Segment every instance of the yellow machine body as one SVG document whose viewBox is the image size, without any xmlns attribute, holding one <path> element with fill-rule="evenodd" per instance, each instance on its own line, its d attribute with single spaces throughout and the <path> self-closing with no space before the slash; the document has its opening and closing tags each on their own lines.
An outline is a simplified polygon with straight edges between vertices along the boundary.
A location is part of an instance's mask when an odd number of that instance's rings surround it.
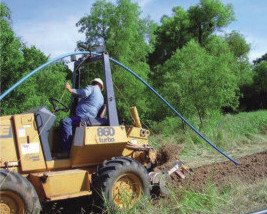
<svg viewBox="0 0 267 214">
<path fill-rule="evenodd" d="M 11 116 L 0 117 L 0 152 L 1 156 L 0 159 L 0 167 L 3 168 L 8 166 L 17 167 L 18 165 L 18 160 L 17 143 L 14 130 L 14 126 L 13 117 Z"/>
<path fill-rule="evenodd" d="M 82 126 L 76 128 L 69 158 L 63 159 L 58 159 L 54 157 L 53 160 L 46 161 L 44 155 L 43 150 L 35 120 L 34 113 L 22 114 L 10 116 L 0 117 L 0 139 L 1 157 L 0 166 L 2 169 L 7 168 L 12 171 L 15 171 L 21 174 L 31 182 L 35 188 L 41 201 L 49 201 L 82 196 L 91 194 L 92 176 L 96 171 L 98 165 L 102 164 L 104 160 L 108 160 L 113 157 L 126 156 L 137 160 L 144 165 L 154 161 L 155 156 L 148 146 L 148 137 L 150 133 L 148 130 L 142 128 L 136 107 L 131 112 L 135 125 L 127 127 L 123 126 Z M 55 142 L 50 142 L 51 150 L 54 144 L 61 144 L 60 140 Z M 56 129 L 51 129 L 51 131 L 56 131 Z M 53 135 L 58 135 L 58 133 L 53 133 Z"/>
<path fill-rule="evenodd" d="M 22 172 L 33 171 L 38 171 L 45 170 L 46 166 L 41 145 L 40 143 L 39 134 L 36 125 L 35 121 L 34 114 L 25 114 L 21 115 L 14 115 L 14 117 L 13 117 L 16 136 L 17 138 L 17 147 L 20 159 L 19 160 Z"/>
<path fill-rule="evenodd" d="M 71 150 L 70 159 L 71 157 L 73 167 L 77 167 L 84 166 L 101 164 L 104 160 L 109 159 L 113 157 L 117 157 L 122 155 L 122 152 L 125 147 L 127 140 L 126 130 L 124 126 L 111 127 L 109 126 L 101 126 L 97 127 L 77 127 L 76 130 Z"/>
<path fill-rule="evenodd" d="M 69 170 L 55 171 L 50 172 L 40 173 L 31 173 L 28 178 L 35 187 L 39 197 L 43 201 L 49 201 L 77 197 L 86 195 L 90 195 L 92 193 L 90 187 L 91 179 L 91 175 L 88 171 L 84 170 L 76 169 Z"/>
</svg>

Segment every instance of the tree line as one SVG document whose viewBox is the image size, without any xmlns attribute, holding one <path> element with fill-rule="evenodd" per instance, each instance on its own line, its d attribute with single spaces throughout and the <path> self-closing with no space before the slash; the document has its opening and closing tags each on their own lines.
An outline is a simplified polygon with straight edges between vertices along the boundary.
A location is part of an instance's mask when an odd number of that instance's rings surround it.
<svg viewBox="0 0 267 214">
<path fill-rule="evenodd" d="M 31 71 L 48 61 L 49 57 L 45 55 L 42 51 L 33 46 L 29 47 L 24 43 L 20 39 L 14 32 L 12 28 L 11 21 L 10 11 L 6 5 L 0 2 L 1 11 L 0 14 L 0 51 L 1 55 L 0 59 L 1 77 L 1 94 L 15 83 Z M 49 97 L 60 98 L 62 95 L 62 89 L 66 80 L 71 78 L 71 72 L 63 62 L 55 64 L 33 76 L 17 88 L 1 101 L 1 115 L 11 115 L 21 113 L 31 109 L 43 106 L 49 106 Z M 69 98 L 65 96 L 62 102 L 69 102 Z"/>
<path fill-rule="evenodd" d="M 187 118 L 198 118 L 200 125 L 206 117 L 227 112 L 233 113 L 267 108 L 267 69 L 266 54 L 259 59 L 255 59 L 254 64 L 250 63 L 248 57 L 250 47 L 243 35 L 236 31 L 224 34 L 224 29 L 236 19 L 232 4 L 224 4 L 218 0 L 200 0 L 199 4 L 191 6 L 187 11 L 179 6 L 172 8 L 172 15 L 162 17 L 160 23 L 153 22 L 149 17 L 141 18 L 141 8 L 135 3 L 130 0 L 117 0 L 116 3 L 103 0 L 96 0 L 91 8 L 89 15 L 82 17 L 76 25 L 78 31 L 85 34 L 85 40 L 77 42 L 77 50 L 94 51 L 100 46 L 105 48 L 109 55 L 130 68 L 147 81 L 156 89 L 179 111 Z M 64 62 L 59 62 L 34 76 L 1 102 L 1 115 L 19 113 L 38 106 L 49 105 L 48 98 L 53 97 L 59 99 L 62 95 L 62 89 L 65 81 L 73 76 Z M 6 6 L 1 2 L 1 39 L 0 43 L 1 53 L 1 91 L 3 92 L 23 76 L 49 59 L 42 51 L 33 46 L 29 47 L 22 43 L 12 30 L 10 12 Z M 120 120 L 128 122 L 130 118 L 129 113 L 129 106 L 136 105 L 144 122 L 163 121 L 173 116 L 170 112 L 146 87 L 117 66 L 112 64 L 113 78 Z M 101 73 L 102 67 L 101 63 L 96 63 L 86 66 L 82 72 L 81 84 L 84 86 L 89 83 L 91 79 L 97 76 L 103 77 Z M 68 95 L 63 97 L 63 102 L 69 104 L 70 100 Z M 61 114 L 62 117 L 67 115 Z"/>
</svg>

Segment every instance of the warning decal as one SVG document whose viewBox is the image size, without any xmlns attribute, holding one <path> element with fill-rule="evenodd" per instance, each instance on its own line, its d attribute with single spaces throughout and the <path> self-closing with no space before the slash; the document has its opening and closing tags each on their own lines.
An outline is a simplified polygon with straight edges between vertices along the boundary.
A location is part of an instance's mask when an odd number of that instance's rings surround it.
<svg viewBox="0 0 267 214">
<path fill-rule="evenodd" d="M 30 154 L 39 153 L 39 144 L 37 143 L 25 143 L 21 144 L 21 150 L 23 155 Z"/>
</svg>

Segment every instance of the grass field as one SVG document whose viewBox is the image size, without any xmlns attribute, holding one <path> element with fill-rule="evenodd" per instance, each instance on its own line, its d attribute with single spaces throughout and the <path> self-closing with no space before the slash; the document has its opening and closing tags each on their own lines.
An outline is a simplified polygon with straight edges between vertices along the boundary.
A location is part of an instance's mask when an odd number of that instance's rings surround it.
<svg viewBox="0 0 267 214">
<path fill-rule="evenodd" d="M 215 185 L 211 184 L 207 185 L 203 190 L 203 192 L 199 192 L 191 190 L 183 190 L 180 194 L 180 199 L 177 198 L 177 193 L 180 189 L 178 188 L 172 190 L 169 198 L 161 199 L 156 202 L 149 201 L 148 199 L 143 200 L 138 206 L 131 210 L 118 211 L 118 213 L 160 213 L 164 214 L 175 213 L 218 213 L 216 214 L 223 213 L 246 213 L 261 209 L 267 208 L 266 204 L 267 196 L 267 192 L 265 191 L 267 187 L 267 180 L 262 180 L 250 185 L 246 185 L 241 182 L 237 180 L 230 185 L 224 186 L 222 188 L 218 189 Z"/>
<path fill-rule="evenodd" d="M 243 113 L 233 115 L 228 114 L 218 118 L 206 120 L 201 132 L 203 134 L 216 145 L 234 158 L 236 158 L 262 151 L 267 149 L 267 111 L 259 111 L 255 112 Z M 153 146 L 157 148 L 166 143 L 181 145 L 183 148 L 180 158 L 191 167 L 194 167 L 218 161 L 224 161 L 226 159 L 211 147 L 195 133 L 188 128 L 185 133 L 183 130 L 177 128 L 173 128 L 164 134 L 164 128 L 161 134 L 156 134 L 150 137 L 150 141 Z"/>
<path fill-rule="evenodd" d="M 231 184 L 218 188 L 210 182 L 201 192 L 188 189 L 171 188 L 170 195 L 168 198 L 163 198 L 151 200 L 147 198 L 143 198 L 133 209 L 116 210 L 108 208 L 102 212 L 111 214 L 115 213 L 120 214 L 134 214 L 138 213 L 143 214 L 152 213 L 167 214 L 174 213 L 189 214 L 193 213 L 212 214 L 223 214 L 227 213 L 231 214 L 242 213 L 247 213 L 267 208 L 266 202 L 267 200 L 267 180 L 260 180 L 251 185 L 244 184 L 237 179 Z M 179 193 L 180 198 L 176 197 Z"/>
<path fill-rule="evenodd" d="M 174 186 L 170 187 L 170 197 L 153 200 L 143 198 L 137 206 L 131 209 L 117 210 L 116 211 L 108 209 L 103 212 L 108 213 L 121 213 L 125 214 L 140 213 L 161 213 L 163 214 L 176 213 L 248 213 L 260 209 L 267 208 L 267 179 L 265 178 L 258 180 L 252 184 L 242 183 L 237 176 L 229 184 L 218 187 L 211 182 L 204 186 L 201 191 L 192 190 L 189 185 L 185 187 L 179 186 Z M 201 132 L 217 145 L 230 155 L 235 158 L 244 156 L 262 151 L 267 150 L 267 111 L 258 111 L 256 112 L 242 113 L 234 115 L 226 115 L 215 120 L 206 120 Z M 226 159 L 210 147 L 191 131 L 187 129 L 186 132 L 174 128 L 162 134 L 157 134 L 151 137 L 152 145 L 157 148 L 166 143 L 178 144 L 182 146 L 183 150 L 180 156 L 181 160 L 191 167 L 200 166 L 219 161 L 225 161 Z"/>
</svg>

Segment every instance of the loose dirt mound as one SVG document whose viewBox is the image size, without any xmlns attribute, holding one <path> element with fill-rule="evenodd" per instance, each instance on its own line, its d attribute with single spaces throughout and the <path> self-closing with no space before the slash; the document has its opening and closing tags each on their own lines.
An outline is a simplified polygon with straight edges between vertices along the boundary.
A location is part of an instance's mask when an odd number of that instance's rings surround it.
<svg viewBox="0 0 267 214">
<path fill-rule="evenodd" d="M 154 170 L 156 171 L 171 167 L 174 162 L 179 160 L 179 155 L 181 152 L 183 147 L 171 144 L 165 144 L 158 150 L 157 155 L 157 166 Z"/>
<path fill-rule="evenodd" d="M 200 190 L 202 186 L 206 185 L 208 182 L 212 182 L 218 186 L 227 184 L 231 183 L 233 179 L 238 179 L 245 183 L 252 183 L 259 179 L 267 178 L 267 151 L 258 153 L 238 159 L 241 165 L 237 166 L 229 161 L 211 164 L 192 169 L 192 173 L 191 175 L 187 173 L 187 178 L 184 180 L 179 180 L 173 181 L 182 185 L 186 185 L 190 186 L 190 189 Z"/>
</svg>

